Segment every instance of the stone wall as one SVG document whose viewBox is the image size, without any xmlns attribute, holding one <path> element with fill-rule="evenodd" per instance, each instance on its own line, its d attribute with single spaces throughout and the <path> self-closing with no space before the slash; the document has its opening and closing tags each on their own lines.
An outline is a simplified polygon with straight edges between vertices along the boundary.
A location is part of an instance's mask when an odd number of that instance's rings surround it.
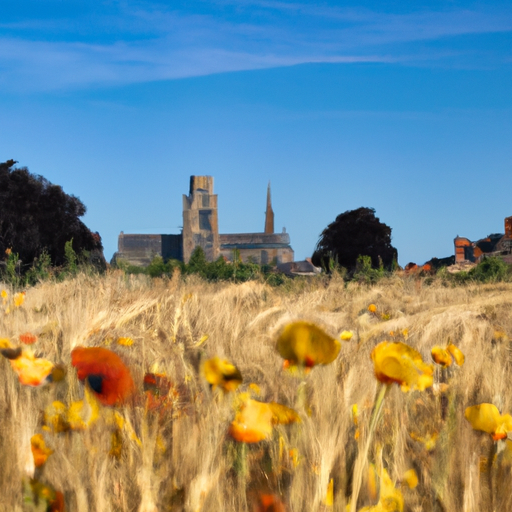
<svg viewBox="0 0 512 512">
<path fill-rule="evenodd" d="M 223 234 L 219 235 L 220 245 L 220 254 L 229 261 L 233 260 L 235 248 L 239 253 L 243 262 L 251 261 L 260 264 L 269 264 L 273 262 L 278 264 L 290 262 L 294 260 L 294 252 L 290 245 L 290 236 L 286 233 L 274 234 L 258 233 L 250 233 L 246 234 Z"/>
<path fill-rule="evenodd" d="M 124 261 L 132 265 L 141 266 L 145 266 L 149 265 L 155 256 L 162 256 L 165 260 L 170 259 L 182 260 L 182 235 L 157 235 L 135 234 L 128 234 L 120 233 L 118 240 L 118 250 L 115 254 L 113 259 L 116 261 Z"/>
</svg>

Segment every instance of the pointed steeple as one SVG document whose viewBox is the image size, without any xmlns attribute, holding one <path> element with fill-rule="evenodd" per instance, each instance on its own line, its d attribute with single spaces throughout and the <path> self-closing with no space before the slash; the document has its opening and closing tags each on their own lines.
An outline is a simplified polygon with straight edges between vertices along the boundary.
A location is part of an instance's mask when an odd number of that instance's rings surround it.
<svg viewBox="0 0 512 512">
<path fill-rule="evenodd" d="M 271 196 L 270 182 L 269 180 L 267 191 L 267 203 L 265 217 L 265 227 L 264 234 L 274 234 L 274 213 L 272 209 Z"/>
</svg>

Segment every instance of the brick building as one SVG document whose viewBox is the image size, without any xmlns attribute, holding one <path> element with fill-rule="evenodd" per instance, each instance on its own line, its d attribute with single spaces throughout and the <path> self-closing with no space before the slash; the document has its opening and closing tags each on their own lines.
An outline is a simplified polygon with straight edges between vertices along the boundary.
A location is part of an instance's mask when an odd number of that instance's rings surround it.
<svg viewBox="0 0 512 512">
<path fill-rule="evenodd" d="M 512 217 L 507 217 L 504 221 L 505 234 L 492 234 L 487 237 L 474 242 L 466 238 L 457 236 L 454 240 L 455 252 L 455 264 L 468 262 L 477 263 L 487 256 L 499 256 L 508 263 L 512 263 Z"/>
</svg>

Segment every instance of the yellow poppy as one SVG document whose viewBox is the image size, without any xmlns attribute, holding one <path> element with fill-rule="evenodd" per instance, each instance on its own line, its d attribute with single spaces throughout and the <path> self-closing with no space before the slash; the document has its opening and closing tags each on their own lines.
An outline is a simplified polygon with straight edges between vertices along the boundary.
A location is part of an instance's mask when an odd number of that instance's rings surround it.
<svg viewBox="0 0 512 512">
<path fill-rule="evenodd" d="M 309 369 L 318 364 L 328 364 L 335 360 L 341 348 L 341 343 L 336 339 L 330 336 L 319 327 L 314 324 L 304 321 L 296 321 L 285 326 L 278 338 L 276 347 L 278 352 L 285 360 L 285 367 L 292 367 L 300 366 Z"/>
<path fill-rule="evenodd" d="M 44 424 L 43 429 L 54 432 L 54 433 L 65 432 L 71 428 L 68 422 L 68 412 L 67 408 L 65 404 L 59 401 L 54 401 L 48 406 L 46 408 L 44 412 Z"/>
<path fill-rule="evenodd" d="M 121 345 L 122 346 L 129 346 L 133 345 L 134 341 L 132 338 L 128 337 L 121 337 L 117 338 L 117 344 Z"/>
<path fill-rule="evenodd" d="M 333 478 L 331 478 L 328 485 L 327 490 L 325 497 L 323 501 L 326 507 L 333 507 L 334 499 L 334 492 L 333 494 L 334 489 L 333 482 Z"/>
<path fill-rule="evenodd" d="M 242 376 L 238 368 L 227 360 L 222 360 L 216 356 L 205 361 L 202 366 L 202 373 L 206 380 L 213 388 L 220 387 L 225 392 L 234 391 L 243 381 Z"/>
<path fill-rule="evenodd" d="M 386 469 L 382 469 L 380 477 L 380 492 L 379 501 L 376 506 L 364 507 L 358 511 L 360 512 L 403 512 L 404 500 L 401 493 L 394 485 L 388 474 Z"/>
<path fill-rule="evenodd" d="M 2 298 L 3 299 L 7 299 L 8 295 L 7 291 L 4 289 L 3 289 L 0 294 L 0 295 Z"/>
<path fill-rule="evenodd" d="M 452 356 L 458 366 L 462 366 L 463 365 L 465 361 L 465 357 L 461 350 L 452 343 L 451 343 L 447 346 L 447 350 Z"/>
<path fill-rule="evenodd" d="M 372 303 L 372 304 L 369 305 L 368 308 L 367 308 L 370 313 L 376 313 L 377 309 L 376 305 Z"/>
<path fill-rule="evenodd" d="M 435 448 L 436 444 L 439 435 L 436 431 L 432 434 L 428 434 L 424 437 L 412 431 L 409 435 L 414 440 L 422 443 L 427 451 L 431 451 Z"/>
<path fill-rule="evenodd" d="M 236 441 L 247 443 L 255 443 L 267 439 L 271 436 L 274 424 L 288 424 L 300 421 L 298 414 L 294 410 L 283 405 L 272 402 L 270 403 L 265 403 L 250 399 L 245 400 L 230 426 L 229 433 Z"/>
<path fill-rule="evenodd" d="M 12 349 L 13 347 L 9 339 L 5 338 L 0 338 L 0 349 Z"/>
<path fill-rule="evenodd" d="M 48 448 L 45 443 L 43 436 L 41 434 L 37 434 L 31 437 L 31 449 L 34 460 L 35 467 L 40 467 L 44 465 L 50 455 L 54 453 L 54 450 Z"/>
<path fill-rule="evenodd" d="M 345 341 L 349 341 L 352 339 L 353 335 L 352 331 L 350 331 L 344 330 L 340 335 L 341 340 Z"/>
<path fill-rule="evenodd" d="M 452 357 L 448 351 L 439 346 L 434 346 L 431 351 L 432 359 L 438 364 L 444 368 L 451 366 L 452 362 Z"/>
<path fill-rule="evenodd" d="M 4 357 L 8 358 L 12 368 L 16 373 L 21 384 L 35 387 L 44 385 L 50 382 L 62 381 L 65 376 L 65 368 L 61 365 L 57 365 L 46 359 L 36 357 L 32 350 L 19 347 L 17 349 L 9 348 L 2 348 L 0 351 Z"/>
<path fill-rule="evenodd" d="M 424 390 L 433 385 L 433 365 L 424 363 L 419 352 L 401 342 L 391 342 L 383 341 L 372 350 L 371 357 L 374 363 L 374 369 L 376 378 L 381 382 L 386 384 L 390 384 L 394 382 L 400 384 L 402 391 L 417 390 Z"/>
<path fill-rule="evenodd" d="M 97 421 L 100 415 L 100 405 L 98 399 L 93 394 L 86 385 L 84 389 L 84 400 L 73 402 L 69 407 L 67 415 L 67 420 L 72 430 L 85 430 Z"/>
<path fill-rule="evenodd" d="M 407 485 L 410 489 L 412 489 L 416 488 L 419 482 L 419 480 L 416 471 L 413 469 L 409 469 L 411 470 L 408 470 L 404 473 L 403 480 Z"/>
<path fill-rule="evenodd" d="M 474 430 L 482 431 L 490 434 L 495 441 L 506 438 L 508 432 L 512 432 L 512 416 L 509 414 L 500 415 L 498 408 L 492 404 L 487 403 L 483 403 L 478 405 L 467 407 L 465 411 L 465 417 L 469 422 Z"/>
<path fill-rule="evenodd" d="M 15 307 L 19 307 L 24 303 L 25 297 L 25 292 L 19 292 L 14 295 L 13 299 Z"/>
</svg>

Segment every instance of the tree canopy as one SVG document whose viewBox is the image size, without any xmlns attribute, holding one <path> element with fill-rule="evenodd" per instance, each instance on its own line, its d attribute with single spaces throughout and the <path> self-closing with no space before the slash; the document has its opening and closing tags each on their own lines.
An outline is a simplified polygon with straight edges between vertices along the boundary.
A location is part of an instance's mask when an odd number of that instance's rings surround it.
<svg viewBox="0 0 512 512">
<path fill-rule="evenodd" d="M 18 254 L 24 266 L 30 264 L 46 250 L 53 265 L 62 265 L 65 260 L 65 244 L 71 240 L 73 248 L 76 252 L 102 250 L 101 238 L 98 233 L 92 233 L 79 218 L 85 214 L 86 208 L 79 198 L 66 194 L 60 186 L 53 184 L 41 176 L 32 174 L 24 167 L 16 168 L 14 159 L 0 164 L 0 255 L 4 254 L 7 248 Z"/>
<path fill-rule="evenodd" d="M 380 222 L 379 218 L 375 217 L 375 212 L 373 208 L 362 207 L 355 210 L 347 211 L 337 216 L 335 220 L 325 228 L 321 234 L 312 258 L 314 264 L 328 269 L 331 259 L 349 270 L 354 270 L 359 256 L 370 256 L 373 268 L 378 268 L 381 264 L 386 268 L 390 268 L 397 259 L 397 250 L 391 244 L 391 228 L 385 224 Z"/>
</svg>

